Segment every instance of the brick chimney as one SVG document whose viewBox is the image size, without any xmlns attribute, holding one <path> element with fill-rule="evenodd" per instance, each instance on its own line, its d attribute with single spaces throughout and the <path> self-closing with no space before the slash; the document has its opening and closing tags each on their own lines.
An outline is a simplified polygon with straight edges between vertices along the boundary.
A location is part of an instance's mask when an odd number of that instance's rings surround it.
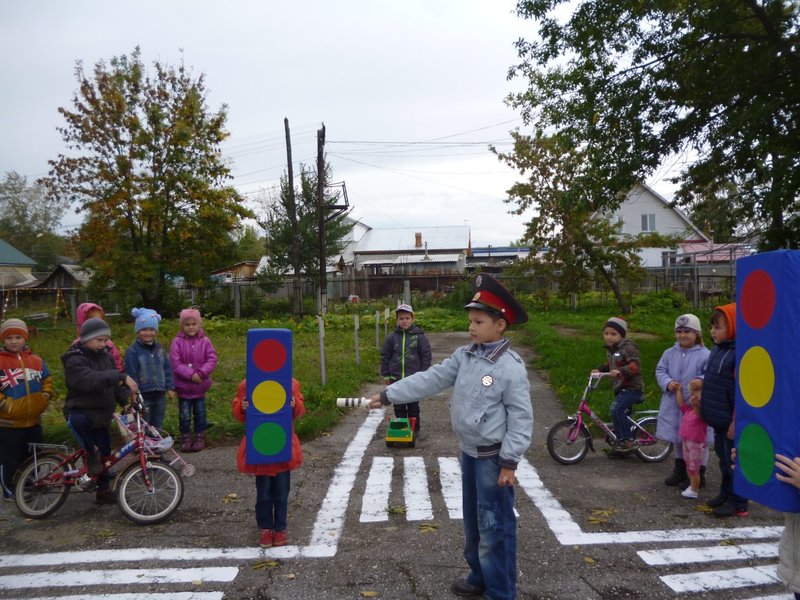
<svg viewBox="0 0 800 600">
<path fill-rule="evenodd" d="M 420 232 L 416 232 L 415 235 L 415 248 L 422 248 L 423 246 L 422 237 L 422 233 Z"/>
</svg>

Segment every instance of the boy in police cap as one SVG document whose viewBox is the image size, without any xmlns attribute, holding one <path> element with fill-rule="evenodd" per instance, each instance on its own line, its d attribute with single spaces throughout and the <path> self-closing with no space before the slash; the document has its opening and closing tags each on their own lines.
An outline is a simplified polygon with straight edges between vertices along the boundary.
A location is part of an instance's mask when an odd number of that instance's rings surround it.
<svg viewBox="0 0 800 600">
<path fill-rule="evenodd" d="M 450 409 L 452 427 L 459 439 L 461 455 L 463 512 L 465 535 L 464 556 L 470 569 L 468 576 L 454 581 L 451 590 L 457 595 L 470 598 L 485 595 L 493 600 L 510 600 L 516 597 L 516 517 L 514 511 L 515 469 L 531 442 L 533 419 L 529 382 L 524 362 L 510 347 L 510 342 L 504 335 L 509 326 L 526 322 L 528 317 L 524 309 L 504 286 L 490 275 L 482 274 L 475 279 L 475 296 L 467 305 L 471 343 L 458 349 L 441 363 L 396 382 L 382 392 L 371 397 L 370 408 L 378 408 L 383 405 L 408 403 L 453 387 Z"/>
</svg>

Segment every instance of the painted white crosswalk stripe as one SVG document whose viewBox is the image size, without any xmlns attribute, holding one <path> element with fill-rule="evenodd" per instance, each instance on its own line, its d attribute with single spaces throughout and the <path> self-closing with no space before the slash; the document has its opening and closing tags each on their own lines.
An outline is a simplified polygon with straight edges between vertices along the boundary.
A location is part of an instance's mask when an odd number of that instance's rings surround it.
<svg viewBox="0 0 800 600">
<path fill-rule="evenodd" d="M 209 567 L 207 568 L 161 569 L 126 569 L 53 572 L 49 571 L 0 576 L 0 589 L 28 589 L 32 588 L 138 584 L 161 584 L 203 582 L 231 582 L 238 573 L 238 567 Z"/>
<path fill-rule="evenodd" d="M 760 585 L 768 585 L 780 583 L 777 577 L 775 564 L 756 567 L 747 567 L 735 569 L 707 571 L 661 576 L 660 578 L 674 593 L 695 593 L 749 587 Z"/>
<path fill-rule="evenodd" d="M 432 520 L 434 516 L 428 485 L 427 474 L 423 457 L 419 456 L 412 456 L 403 458 L 404 494 L 407 504 L 406 516 L 409 521 Z"/>
<path fill-rule="evenodd" d="M 439 457 L 439 461 L 440 480 L 443 498 L 450 518 L 454 520 L 459 520 L 463 519 L 461 475 L 460 465 L 458 459 L 454 457 Z"/>
<path fill-rule="evenodd" d="M 763 544 L 721 545 L 701 547 L 684 547 L 655 550 L 645 550 L 636 552 L 646 564 L 654 566 L 666 566 L 684 564 L 694 564 L 708 562 L 754 559 L 774 558 L 778 556 L 778 543 L 761 543 Z"/>
<path fill-rule="evenodd" d="M 367 481 L 365 491 L 362 498 L 362 504 L 360 518 L 360 522 L 379 522 L 388 520 L 388 513 L 389 499 L 394 461 L 393 457 L 374 457 Z"/>
<path fill-rule="evenodd" d="M 158 593 L 147 592 L 141 593 L 103 594 L 88 594 L 61 596 L 42 596 L 28 599 L 30 600 L 222 600 L 224 593 L 220 591 L 218 592 L 180 592 Z"/>
</svg>

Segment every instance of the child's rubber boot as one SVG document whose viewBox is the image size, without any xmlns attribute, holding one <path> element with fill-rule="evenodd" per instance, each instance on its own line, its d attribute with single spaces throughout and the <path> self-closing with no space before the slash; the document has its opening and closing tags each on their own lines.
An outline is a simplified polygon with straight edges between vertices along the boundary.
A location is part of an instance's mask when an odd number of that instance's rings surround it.
<svg viewBox="0 0 800 600">
<path fill-rule="evenodd" d="M 672 472 L 664 481 L 665 485 L 670 486 L 682 486 L 683 482 L 688 480 L 688 474 L 686 470 L 686 464 L 684 459 L 676 458 L 674 462 L 674 467 Z"/>
<path fill-rule="evenodd" d="M 205 435 L 204 433 L 196 433 L 194 440 L 191 447 L 192 452 L 198 452 L 206 448 Z"/>
<path fill-rule="evenodd" d="M 191 433 L 182 433 L 181 436 L 181 452 L 192 452 L 192 446 L 193 446 L 192 442 Z"/>
</svg>

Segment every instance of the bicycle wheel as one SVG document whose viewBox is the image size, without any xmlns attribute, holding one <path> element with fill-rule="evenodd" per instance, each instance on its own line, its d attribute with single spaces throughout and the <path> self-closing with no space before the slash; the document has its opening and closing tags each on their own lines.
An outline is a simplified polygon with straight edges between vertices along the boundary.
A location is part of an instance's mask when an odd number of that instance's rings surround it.
<svg viewBox="0 0 800 600">
<path fill-rule="evenodd" d="M 633 437 L 636 443 L 636 454 L 642 461 L 653 463 L 664 461 L 670 454 L 672 450 L 672 444 L 656 437 L 657 417 L 648 417 L 638 421 L 632 428 Z"/>
<path fill-rule="evenodd" d="M 575 464 L 584 459 L 589 449 L 591 438 L 588 428 L 583 423 L 578 430 L 576 420 L 571 418 L 560 422 L 551 427 L 547 437 L 547 448 L 549 453 L 557 462 L 567 465 Z"/>
<path fill-rule="evenodd" d="M 58 472 L 63 459 L 60 455 L 45 455 L 37 456 L 36 462 L 32 457 L 24 462 L 17 472 L 15 490 L 15 499 L 18 510 L 24 515 L 30 518 L 39 519 L 45 518 L 55 512 L 64 504 L 72 486 L 64 484 L 58 479 L 45 479 Z"/>
<path fill-rule="evenodd" d="M 165 463 L 150 461 L 147 465 L 147 473 L 151 481 L 152 487 L 148 490 L 141 465 L 137 463 L 130 466 L 122 473 L 118 484 L 117 501 L 122 513 L 133 521 L 139 524 L 152 524 L 160 522 L 168 518 L 178 507 L 182 500 L 184 489 L 182 479 L 175 469 Z"/>
</svg>

